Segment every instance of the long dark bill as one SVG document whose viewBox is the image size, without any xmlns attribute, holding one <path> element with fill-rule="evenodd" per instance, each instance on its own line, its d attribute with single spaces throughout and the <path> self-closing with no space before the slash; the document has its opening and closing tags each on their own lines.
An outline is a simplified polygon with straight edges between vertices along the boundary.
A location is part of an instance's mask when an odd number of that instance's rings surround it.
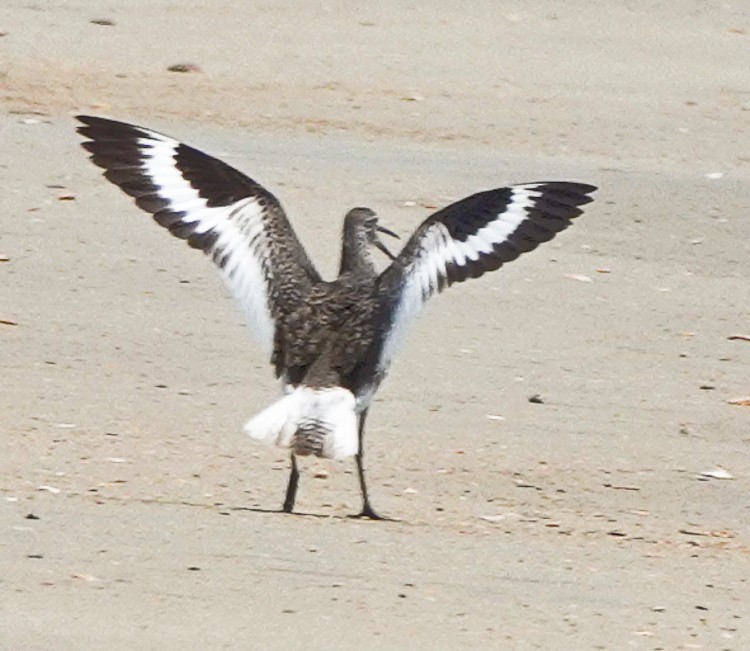
<svg viewBox="0 0 750 651">
<path fill-rule="evenodd" d="M 387 248 L 380 238 L 376 238 L 375 243 L 376 247 L 389 257 L 391 260 L 395 260 L 396 258 Z M 399 235 L 389 229 L 379 225 L 376 226 L 376 230 L 397 239 L 401 239 Z"/>
</svg>

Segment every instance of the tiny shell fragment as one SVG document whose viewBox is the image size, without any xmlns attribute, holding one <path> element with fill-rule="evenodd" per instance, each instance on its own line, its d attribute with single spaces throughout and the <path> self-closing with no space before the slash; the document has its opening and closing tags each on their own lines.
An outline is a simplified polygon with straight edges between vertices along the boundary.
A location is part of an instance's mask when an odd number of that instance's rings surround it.
<svg viewBox="0 0 750 651">
<path fill-rule="evenodd" d="M 589 283 L 594 282 L 592 278 L 586 275 L 582 274 L 564 274 L 563 278 L 574 280 L 581 282 Z"/>
<path fill-rule="evenodd" d="M 726 480 L 734 479 L 734 476 L 725 469 L 717 466 L 716 468 L 711 469 L 700 472 L 699 475 L 700 478 L 704 478 Z"/>
<path fill-rule="evenodd" d="M 88 582 L 96 582 L 101 580 L 93 575 L 81 573 L 74 573 L 70 575 L 72 579 L 82 580 Z"/>
</svg>

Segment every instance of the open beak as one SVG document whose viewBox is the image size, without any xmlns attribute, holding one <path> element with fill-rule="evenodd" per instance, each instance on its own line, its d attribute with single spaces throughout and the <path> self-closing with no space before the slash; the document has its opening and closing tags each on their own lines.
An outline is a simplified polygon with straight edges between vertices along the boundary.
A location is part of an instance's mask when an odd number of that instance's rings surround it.
<svg viewBox="0 0 750 651">
<path fill-rule="evenodd" d="M 380 238 L 375 238 L 375 246 L 391 259 L 393 262 L 396 258 L 387 248 Z M 377 231 L 381 232 L 397 239 L 401 237 L 394 232 L 382 226 L 379 225 L 375 227 Z"/>
<path fill-rule="evenodd" d="M 377 224 L 376 229 L 378 231 L 384 233 L 388 235 L 397 239 L 401 239 L 399 235 L 392 231 L 391 230 Z"/>
</svg>

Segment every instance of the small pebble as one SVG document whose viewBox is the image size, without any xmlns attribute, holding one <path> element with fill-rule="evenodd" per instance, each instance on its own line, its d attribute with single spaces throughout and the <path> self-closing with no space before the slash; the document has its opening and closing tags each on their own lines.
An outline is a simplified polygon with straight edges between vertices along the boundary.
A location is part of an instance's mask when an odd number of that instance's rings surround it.
<svg viewBox="0 0 750 651">
<path fill-rule="evenodd" d="M 180 63 L 168 66 L 167 70 L 171 72 L 186 73 L 201 73 L 202 69 L 196 64 L 190 63 Z"/>
</svg>

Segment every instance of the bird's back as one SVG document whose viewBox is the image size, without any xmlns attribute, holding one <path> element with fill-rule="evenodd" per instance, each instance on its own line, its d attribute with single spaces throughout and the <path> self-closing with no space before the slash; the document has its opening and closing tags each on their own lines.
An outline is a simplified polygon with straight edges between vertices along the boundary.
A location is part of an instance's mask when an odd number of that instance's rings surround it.
<svg viewBox="0 0 750 651">
<path fill-rule="evenodd" d="M 375 286 L 375 277 L 362 274 L 345 274 L 335 281 L 318 283 L 313 289 L 304 305 L 286 315 L 278 330 L 275 358 L 277 372 L 288 384 L 297 385 L 301 383 L 311 386 L 347 386 L 347 379 L 364 361 L 377 336 L 377 317 L 379 304 Z"/>
</svg>

